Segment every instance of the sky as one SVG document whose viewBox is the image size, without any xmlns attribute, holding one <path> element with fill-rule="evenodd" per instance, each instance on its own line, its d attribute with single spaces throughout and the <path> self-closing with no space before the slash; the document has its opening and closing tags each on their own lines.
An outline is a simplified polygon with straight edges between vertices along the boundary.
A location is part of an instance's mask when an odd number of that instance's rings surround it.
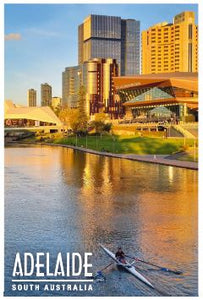
<svg viewBox="0 0 203 300">
<path fill-rule="evenodd" d="M 175 15 L 186 10 L 194 11 L 196 15 L 196 25 L 198 17 L 198 4 L 94 4 L 66 4 L 4 4 L 5 39 L 4 56 L 5 68 L 4 79 L 5 83 L 4 94 L 4 99 L 11 99 L 15 104 L 27 105 L 27 90 L 33 88 L 37 90 L 37 101 L 40 106 L 40 85 L 46 82 L 52 86 L 52 96 L 62 97 L 62 73 L 66 67 L 77 65 L 78 53 L 78 27 L 89 14 L 99 14 L 115 16 L 119 16 L 123 18 L 132 18 L 141 21 L 141 31 L 157 23 L 165 21 L 172 22 Z"/>
</svg>

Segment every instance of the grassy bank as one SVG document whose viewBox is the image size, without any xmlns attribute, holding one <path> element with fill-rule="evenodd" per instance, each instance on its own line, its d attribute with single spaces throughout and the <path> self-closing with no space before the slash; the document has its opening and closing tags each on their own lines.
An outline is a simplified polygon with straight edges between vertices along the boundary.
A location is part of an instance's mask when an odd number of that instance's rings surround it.
<svg viewBox="0 0 203 300">
<path fill-rule="evenodd" d="M 95 150 L 115 153 L 119 153 L 130 154 L 130 153 L 142 155 L 147 154 L 172 154 L 178 151 L 191 148 L 193 145 L 193 140 L 188 140 L 184 142 L 184 140 L 180 138 L 173 139 L 159 138 L 150 137 L 128 136 L 98 136 L 76 137 L 75 136 L 69 137 L 51 137 L 45 140 L 46 142 L 50 142 L 58 144 L 72 145 Z"/>
<path fill-rule="evenodd" d="M 198 162 L 198 149 L 194 149 L 196 150 L 191 150 L 193 151 L 190 150 L 185 153 L 185 155 L 182 155 L 184 156 L 178 158 L 178 160 L 183 161 L 184 161 Z"/>
</svg>

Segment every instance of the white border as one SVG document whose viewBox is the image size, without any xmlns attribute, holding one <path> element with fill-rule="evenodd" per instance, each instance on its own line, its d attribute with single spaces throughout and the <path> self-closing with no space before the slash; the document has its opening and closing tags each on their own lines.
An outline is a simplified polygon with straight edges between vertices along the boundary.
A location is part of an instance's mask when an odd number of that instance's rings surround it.
<svg viewBox="0 0 203 300">
<path fill-rule="evenodd" d="M 4 0 L 0 2 L 0 20 L 1 24 L 0 29 L 1 45 L 0 49 L 3 50 L 0 52 L 1 56 L 0 65 L 2 68 L 0 78 L 0 91 L 1 107 L 0 111 L 1 123 L 0 130 L 1 134 L 0 139 L 0 151 L 2 162 L 0 165 L 0 175 L 1 183 L 0 194 L 1 204 L 0 215 L 1 221 L 4 220 L 4 205 L 3 201 L 4 189 L 4 178 L 3 180 L 4 173 L 3 169 L 4 153 L 4 146 L 3 141 L 4 137 L 3 120 L 3 112 L 4 94 L 2 88 L 4 85 L 4 78 L 2 74 L 4 73 L 4 4 L 18 4 L 16 3 L 33 4 L 77 4 L 77 3 L 84 4 L 90 4 L 88 3 L 97 4 L 145 4 L 143 3 L 152 4 L 199 4 L 199 20 L 198 24 L 199 28 L 199 94 L 199 120 L 199 149 L 203 148 L 200 145 L 203 141 L 202 135 L 203 131 L 202 117 L 203 115 L 202 107 L 203 95 L 201 85 L 203 84 L 202 77 L 202 63 L 203 49 L 202 45 L 203 39 L 203 32 L 202 11 L 203 7 L 202 0 L 161 0 L 163 1 L 155 0 L 144 0 L 140 1 L 132 0 L 124 1 L 114 0 L 107 0 L 97 1 L 91 0 L 85 1 L 79 0 L 71 1 L 67 1 L 62 0 L 58 3 L 52 0 L 46 1 L 37 0 L 31 1 L 27 0 L 26 2 L 16 1 L 8 1 Z M 203 180 L 202 167 L 203 160 L 200 153 L 201 150 L 199 150 L 199 164 L 200 168 L 199 173 L 199 243 L 199 297 L 194 298 L 203 298 L 203 285 L 202 281 L 203 267 L 202 261 L 203 241 L 203 234 L 202 227 L 203 229 L 202 218 L 202 206 L 203 206 L 201 197 L 203 194 L 203 188 L 202 184 Z M 4 288 L 4 222 L 1 222 L 1 250 L 0 265 L 1 269 L 0 276 L 0 291 L 2 295 Z M 137 299 L 156 299 L 161 297 L 134 297 Z M 114 299 L 114 297 L 91 297 L 91 299 L 101 299 L 105 298 Z M 84 299 L 84 297 L 67 297 L 70 299 Z M 22 297 L 9 297 L 9 299 L 22 299 Z M 61 299 L 65 297 L 57 297 L 51 296 L 52 299 Z M 181 299 L 193 299 L 194 297 L 181 297 Z M 129 297 L 118 297 L 123 299 L 127 299 Z M 36 299 L 36 297 L 26 297 L 32 299 Z M 45 299 L 45 297 L 37 297 L 41 299 Z M 180 297 L 172 297 L 176 299 L 180 299 Z"/>
</svg>

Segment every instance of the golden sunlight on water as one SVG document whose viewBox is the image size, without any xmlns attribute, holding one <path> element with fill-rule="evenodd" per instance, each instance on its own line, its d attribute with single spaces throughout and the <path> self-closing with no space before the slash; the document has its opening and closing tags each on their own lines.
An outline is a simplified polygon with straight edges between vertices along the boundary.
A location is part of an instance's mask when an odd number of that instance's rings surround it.
<svg viewBox="0 0 203 300">
<path fill-rule="evenodd" d="M 55 247 L 81 247 L 81 251 L 90 251 L 94 253 L 96 268 L 109 261 L 99 249 L 99 242 L 114 250 L 120 244 L 130 254 L 166 267 L 181 269 L 185 272 L 182 277 L 169 277 L 161 273 L 147 271 L 147 266 L 139 265 L 152 282 L 157 282 L 176 295 L 197 295 L 197 221 L 198 172 L 190 170 L 98 156 L 59 147 L 34 147 L 32 148 L 7 148 L 5 157 L 6 177 L 6 220 L 14 219 L 7 223 L 7 232 L 6 244 L 9 250 L 18 235 L 18 243 L 23 239 L 21 235 L 22 229 L 14 217 L 17 212 L 24 225 L 23 231 L 33 232 L 33 226 L 40 235 L 40 239 L 36 236 L 36 246 L 32 236 L 26 235 L 30 241 L 26 240 L 35 248 L 40 242 L 47 249 Z M 130 277 L 126 277 L 125 283 L 129 279 L 129 295 L 135 295 L 133 288 L 136 289 L 136 295 L 148 295 L 154 294 L 137 285 L 136 281 Z M 117 295 L 125 295 L 126 291 L 125 284 L 120 282 Z M 105 283 L 109 290 L 108 295 L 114 290 L 115 280 Z M 94 295 L 105 295 L 104 286 L 100 285 Z M 44 234 L 49 234 L 50 238 L 44 239 Z M 26 212 L 19 210 L 21 205 Z M 118 276 L 113 273 L 108 276 Z M 27 246 L 22 244 L 22 248 Z"/>
</svg>

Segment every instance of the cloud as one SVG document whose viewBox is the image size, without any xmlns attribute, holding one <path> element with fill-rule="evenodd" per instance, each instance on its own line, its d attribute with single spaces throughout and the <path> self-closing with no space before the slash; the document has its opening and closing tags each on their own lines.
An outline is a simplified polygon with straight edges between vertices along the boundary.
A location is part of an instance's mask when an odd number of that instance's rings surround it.
<svg viewBox="0 0 203 300">
<path fill-rule="evenodd" d="M 21 34 L 17 33 L 10 33 L 6 35 L 5 36 L 5 40 L 21 40 Z"/>
<path fill-rule="evenodd" d="M 24 31 L 25 34 L 33 37 L 36 36 L 34 37 L 45 38 L 60 38 L 64 37 L 63 33 L 55 31 L 53 31 L 49 29 L 44 29 L 33 27 L 29 28 L 26 28 Z"/>
<path fill-rule="evenodd" d="M 28 33 L 32 34 L 45 37 L 58 37 L 60 34 L 59 33 L 48 30 L 45 30 L 37 28 L 30 28 L 25 31 L 30 32 Z"/>
</svg>

